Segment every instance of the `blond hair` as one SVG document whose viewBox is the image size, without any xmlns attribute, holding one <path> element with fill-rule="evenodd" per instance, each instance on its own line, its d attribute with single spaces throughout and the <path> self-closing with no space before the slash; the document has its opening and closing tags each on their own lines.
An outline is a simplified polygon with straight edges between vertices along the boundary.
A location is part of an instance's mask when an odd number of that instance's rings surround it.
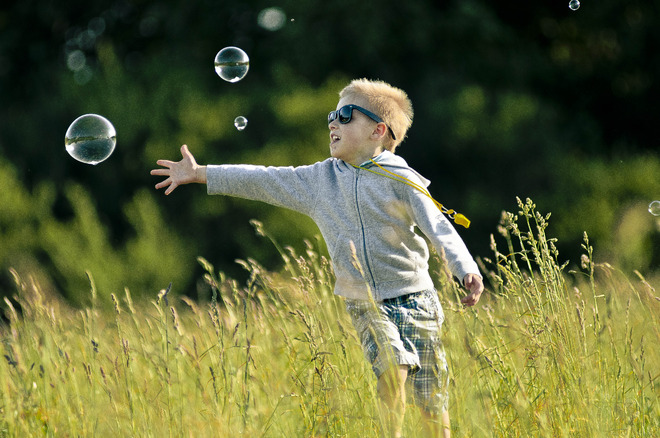
<svg viewBox="0 0 660 438">
<path fill-rule="evenodd" d="M 364 79 L 356 79 L 339 92 L 340 99 L 346 97 L 357 99 L 365 108 L 379 116 L 392 131 L 397 139 L 395 141 L 390 135 L 382 145 L 389 151 L 394 152 L 396 148 L 403 140 L 412 123 L 413 113 L 412 103 L 404 91 L 389 84 L 383 81 Z"/>
</svg>

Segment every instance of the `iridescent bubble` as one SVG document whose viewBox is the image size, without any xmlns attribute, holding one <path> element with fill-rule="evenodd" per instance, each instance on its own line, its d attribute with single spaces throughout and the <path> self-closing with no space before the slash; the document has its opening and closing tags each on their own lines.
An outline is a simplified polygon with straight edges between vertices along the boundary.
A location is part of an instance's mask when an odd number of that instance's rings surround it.
<svg viewBox="0 0 660 438">
<path fill-rule="evenodd" d="M 244 78 L 248 71 L 249 67 L 249 57 L 243 50 L 237 47 L 230 46 L 224 48 L 217 53 L 214 61 L 216 73 L 224 80 L 232 83 L 237 82 Z"/>
<path fill-rule="evenodd" d="M 580 3 L 579 0 L 570 0 L 569 4 L 569 8 L 574 11 L 575 11 L 580 7 Z"/>
<path fill-rule="evenodd" d="M 650 203 L 648 207 L 648 211 L 653 215 L 656 216 L 660 216 L 660 201 L 656 200 Z"/>
<path fill-rule="evenodd" d="M 83 163 L 95 165 L 107 159 L 113 153 L 116 143 L 116 132 L 114 126 L 104 117 L 94 114 L 87 114 L 79 117 L 69 126 L 65 136 L 65 146 L 68 153 L 75 159 Z"/>
<path fill-rule="evenodd" d="M 234 126 L 235 126 L 237 130 L 241 131 L 245 129 L 247 125 L 248 121 L 244 116 L 239 116 L 235 118 L 234 122 Z"/>
</svg>

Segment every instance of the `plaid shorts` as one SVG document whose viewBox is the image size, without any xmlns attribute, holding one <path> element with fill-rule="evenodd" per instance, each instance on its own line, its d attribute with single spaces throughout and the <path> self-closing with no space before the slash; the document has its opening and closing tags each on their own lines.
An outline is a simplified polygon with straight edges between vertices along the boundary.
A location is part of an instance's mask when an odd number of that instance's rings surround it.
<svg viewBox="0 0 660 438">
<path fill-rule="evenodd" d="M 436 290 L 429 290 L 380 301 L 346 300 L 346 307 L 362 344 L 365 355 L 378 378 L 392 365 L 409 365 L 407 385 L 412 388 L 415 404 L 432 414 L 438 414 L 448 409 L 448 368 L 444 349 L 440 337 L 444 315 Z"/>
</svg>

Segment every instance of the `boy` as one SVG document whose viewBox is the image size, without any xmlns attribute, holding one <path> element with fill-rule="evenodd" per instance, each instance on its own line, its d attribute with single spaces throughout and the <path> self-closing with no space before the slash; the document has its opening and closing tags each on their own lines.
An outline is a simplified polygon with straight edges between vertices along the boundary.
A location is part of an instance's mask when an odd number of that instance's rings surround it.
<svg viewBox="0 0 660 438">
<path fill-rule="evenodd" d="M 377 377 L 377 385 L 387 429 L 392 436 L 400 436 L 405 408 L 405 384 L 408 379 L 424 420 L 425 436 L 449 436 L 447 368 L 440 332 L 444 316 L 428 270 L 429 253 L 425 240 L 414 232 L 415 225 L 427 236 L 436 248 L 444 250 L 450 270 L 470 292 L 462 301 L 468 307 L 477 303 L 483 290 L 483 283 L 476 264 L 456 231 L 423 188 L 430 183 L 409 167 L 405 161 L 394 153 L 412 123 L 412 105 L 405 92 L 384 82 L 362 79 L 353 81 L 340 92 L 337 110 L 330 112 L 328 119 L 331 158 L 308 166 L 292 167 L 270 167 L 246 165 L 199 166 L 185 144 L 181 147 L 182 160 L 178 162 L 163 160 L 156 161 L 162 168 L 152 170 L 150 174 L 168 177 L 155 187 L 166 188 L 166 196 L 182 183 L 206 183 L 208 194 L 222 194 L 257 200 L 293 209 L 309 216 L 316 222 L 327 244 L 336 278 L 335 293 L 343 297 L 368 359 Z"/>
</svg>

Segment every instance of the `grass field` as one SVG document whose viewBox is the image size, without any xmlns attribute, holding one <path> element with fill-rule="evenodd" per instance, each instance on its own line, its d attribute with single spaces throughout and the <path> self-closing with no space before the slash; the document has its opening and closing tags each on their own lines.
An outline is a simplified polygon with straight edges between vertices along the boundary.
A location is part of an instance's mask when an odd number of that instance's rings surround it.
<svg viewBox="0 0 660 438">
<path fill-rule="evenodd" d="M 200 259 L 207 272 L 205 279 L 212 292 L 207 302 L 193 301 L 162 289 L 150 302 L 133 302 L 128 289 L 111 295 L 114 308 L 102 308 L 90 274 L 90 305 L 75 309 L 43 290 L 34 279 L 16 277 L 16 295 L 2 304 L 7 321 L 0 327 L 3 357 L 0 366 L 0 437 L 57 436 L 222 437 L 226 436 L 305 437 L 318 436 L 379 437 L 380 423 L 376 409 L 375 380 L 364 358 L 341 300 L 331 293 L 332 276 L 328 261 L 308 243 L 306 252 L 297 255 L 290 247 L 281 250 L 285 268 L 281 273 L 268 272 L 252 259 L 243 262 L 251 277 L 243 286 L 217 273 L 207 261 Z M 573 272 L 561 264 L 552 239 L 545 236 L 547 221 L 529 201 L 520 203 L 519 214 L 505 214 L 492 245 L 492 259 L 482 261 L 488 290 L 476 308 L 464 309 L 457 302 L 463 291 L 444 273 L 440 256 L 437 264 L 438 291 L 447 316 L 443 334 L 450 367 L 450 411 L 455 437 L 660 437 L 660 352 L 660 302 L 656 279 L 647 280 L 638 273 L 624 274 L 606 263 L 596 263 L 586 234 L 582 259 Z M 410 406 L 405 419 L 404 436 L 419 435 L 419 414 Z"/>
</svg>

